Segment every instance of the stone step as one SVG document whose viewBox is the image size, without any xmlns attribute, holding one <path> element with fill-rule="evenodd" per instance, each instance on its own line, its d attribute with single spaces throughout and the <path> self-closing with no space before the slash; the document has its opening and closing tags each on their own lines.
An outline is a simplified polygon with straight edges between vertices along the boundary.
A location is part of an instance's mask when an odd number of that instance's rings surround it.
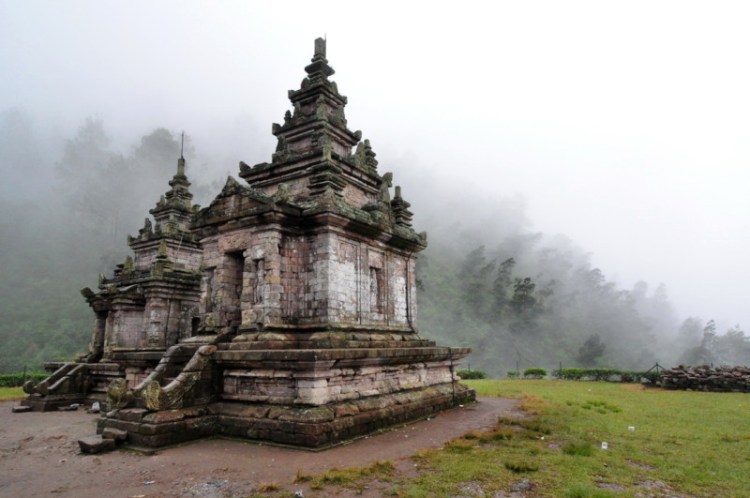
<svg viewBox="0 0 750 498">
<path fill-rule="evenodd" d="M 127 431 L 115 428 L 108 427 L 103 429 L 101 436 L 105 439 L 111 439 L 117 441 L 125 441 L 128 435 Z"/>
<path fill-rule="evenodd" d="M 99 435 L 95 435 L 93 436 L 85 437 L 78 440 L 79 446 L 82 453 L 95 454 L 115 450 L 116 444 L 114 439 L 106 439 Z"/>
<path fill-rule="evenodd" d="M 33 408 L 30 406 L 17 405 L 19 406 L 13 406 L 12 409 L 12 413 L 21 413 L 28 412 L 32 411 Z"/>
</svg>

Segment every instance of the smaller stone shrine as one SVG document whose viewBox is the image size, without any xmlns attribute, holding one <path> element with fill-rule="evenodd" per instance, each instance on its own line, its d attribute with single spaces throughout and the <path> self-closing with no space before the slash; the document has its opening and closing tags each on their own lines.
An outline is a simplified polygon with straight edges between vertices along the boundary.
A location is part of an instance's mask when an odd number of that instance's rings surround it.
<svg viewBox="0 0 750 498">
<path fill-rule="evenodd" d="M 270 161 L 250 166 L 240 162 L 241 183 L 231 177 L 208 207 L 200 209 L 193 204 L 182 156 L 167 193 L 159 200 L 137 235 L 127 240 L 133 252 L 109 277 L 100 276 L 98 291 L 81 291 L 96 315 L 89 353 L 75 362 L 61 365 L 49 378 L 35 385 L 28 383 L 26 405 L 43 411 L 72 403 L 98 401 L 105 406 L 97 432 L 114 431 L 134 446 L 157 447 L 209 435 L 224 435 L 312 448 L 324 447 L 398 423 L 414 420 L 472 400 L 475 394 L 461 383 L 455 373 L 458 362 L 470 352 L 467 348 L 437 347 L 417 334 L 415 255 L 426 247 L 426 235 L 415 232 L 411 224 L 412 215 L 398 185 L 391 197 L 392 173 L 379 174 L 377 159 L 369 141 L 348 128 L 344 110 L 347 100 L 329 78 L 335 73 L 326 59 L 326 40 L 316 39 L 314 55 L 299 89 L 288 92 L 292 107 L 272 129 L 278 143 Z"/>
</svg>

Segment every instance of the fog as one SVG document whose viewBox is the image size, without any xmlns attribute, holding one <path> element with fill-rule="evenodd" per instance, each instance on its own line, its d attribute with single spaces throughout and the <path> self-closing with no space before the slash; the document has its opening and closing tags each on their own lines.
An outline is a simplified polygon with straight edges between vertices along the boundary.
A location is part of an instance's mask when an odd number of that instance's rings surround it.
<svg viewBox="0 0 750 498">
<path fill-rule="evenodd" d="M 270 130 L 289 107 L 286 90 L 298 87 L 317 36 L 327 36 L 329 57 L 340 91 L 349 97 L 348 124 L 371 140 L 382 172 L 391 170 L 413 206 L 416 228 L 429 223 L 436 203 L 452 202 L 452 211 L 469 225 L 494 217 L 487 205 L 510 211 L 523 229 L 550 237 L 562 234 L 589 253 L 591 264 L 625 289 L 639 282 L 664 283 L 678 315 L 715 319 L 719 329 L 750 324 L 750 267 L 745 260 L 750 252 L 750 91 L 748 5 L 744 3 L 638 2 L 522 2 L 464 3 L 448 9 L 435 3 L 377 2 L 366 6 L 349 2 L 258 3 L 242 2 L 0 2 L 0 112 L 18 112 L 50 150 L 20 151 L 34 167 L 21 171 L 3 165 L 1 196 L 38 202 L 39 194 L 51 189 L 63 145 L 89 117 L 102 120 L 114 145 L 125 153 L 148 132 L 159 127 L 188 134 L 196 151 L 187 173 L 207 184 L 236 171 L 240 159 L 250 164 L 268 160 L 276 144 Z M 4 136 L 6 148 L 18 138 Z"/>
</svg>

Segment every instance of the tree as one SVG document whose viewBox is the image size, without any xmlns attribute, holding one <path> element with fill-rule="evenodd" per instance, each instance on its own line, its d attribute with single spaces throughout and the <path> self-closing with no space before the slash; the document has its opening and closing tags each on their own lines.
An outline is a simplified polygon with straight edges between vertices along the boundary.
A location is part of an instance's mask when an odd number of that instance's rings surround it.
<svg viewBox="0 0 750 498">
<path fill-rule="evenodd" d="M 541 308 L 538 304 L 538 300 L 534 292 L 537 285 L 528 277 L 515 279 L 513 293 L 510 304 L 514 319 L 510 329 L 516 334 L 524 332 L 536 332 L 536 321 L 541 312 Z"/>
<path fill-rule="evenodd" d="M 495 264 L 494 260 L 488 261 L 485 255 L 485 246 L 482 245 L 469 252 L 464 259 L 460 271 L 460 277 L 462 286 L 465 305 L 470 312 L 478 317 L 486 318 L 488 316 L 490 307 L 490 296 L 489 289 L 490 277 L 494 271 Z"/>
<path fill-rule="evenodd" d="M 577 360 L 583 367 L 590 367 L 595 365 L 597 361 L 603 354 L 606 348 L 606 344 L 601 339 L 600 334 L 591 334 L 578 351 Z"/>
<path fill-rule="evenodd" d="M 715 352 L 716 344 L 715 345 L 716 335 L 716 326 L 714 320 L 709 320 L 703 328 L 703 335 L 699 345 L 688 349 L 681 355 L 679 362 L 683 364 L 694 365 L 706 365 L 714 363 L 717 359 Z"/>
<path fill-rule="evenodd" d="M 70 207 L 74 212 L 79 224 L 84 224 L 89 230 L 93 229 L 99 240 L 97 245 L 107 247 L 111 250 L 121 242 L 124 237 L 121 226 L 121 220 L 129 215 L 127 208 L 131 198 L 133 186 L 130 163 L 120 154 L 110 150 L 110 141 L 101 120 L 88 118 L 78 131 L 75 137 L 66 142 L 63 155 L 57 166 L 61 182 Z"/>
<path fill-rule="evenodd" d="M 750 364 L 750 340 L 741 329 L 739 325 L 736 325 L 727 331 L 724 335 L 714 338 L 714 354 L 716 362 L 723 365 L 737 366 Z"/>
<path fill-rule="evenodd" d="M 493 301 L 492 317 L 496 320 L 500 320 L 506 314 L 506 310 L 509 304 L 509 292 L 511 288 L 513 268 L 517 265 L 515 259 L 511 257 L 502 262 L 498 268 L 496 277 L 494 281 L 492 291 Z"/>
<path fill-rule="evenodd" d="M 29 196 L 29 192 L 37 192 L 41 189 L 46 191 L 50 185 L 50 175 L 46 175 L 46 163 L 45 151 L 47 144 L 43 144 L 38 136 L 38 131 L 34 128 L 31 118 L 25 113 L 17 109 L 10 109 L 0 113 L 0 179 L 0 198 L 4 200 L 26 200 Z"/>
<path fill-rule="evenodd" d="M 700 344 L 703 333 L 704 327 L 702 319 L 695 317 L 689 317 L 683 321 L 678 331 L 678 342 L 685 348 L 690 348 L 695 347 Z"/>
</svg>

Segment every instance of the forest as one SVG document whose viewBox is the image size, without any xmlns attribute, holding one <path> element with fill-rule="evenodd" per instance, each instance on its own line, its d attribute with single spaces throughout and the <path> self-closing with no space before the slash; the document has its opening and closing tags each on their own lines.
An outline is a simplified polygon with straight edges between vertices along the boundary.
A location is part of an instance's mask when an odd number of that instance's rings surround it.
<svg viewBox="0 0 750 498">
<path fill-rule="evenodd" d="M 463 368 L 479 369 L 497 377 L 514 370 L 529 368 L 592 367 L 645 370 L 656 364 L 750 364 L 750 340 L 739 325 L 719 331 L 713 320 L 695 316 L 679 317 L 670 303 L 666 286 L 639 282 L 630 289 L 622 289 L 608 279 L 604 270 L 592 266 L 589 254 L 563 235 L 548 235 L 531 230 L 522 205 L 499 190 L 494 198 L 473 197 L 469 188 L 442 189 L 426 182 L 427 187 L 404 192 L 415 213 L 415 228 L 429 232 L 429 246 L 418 259 L 418 321 L 420 334 L 441 344 L 474 348 Z M 0 192 L 0 343 L 0 373 L 41 369 L 42 361 L 71 359 L 86 349 L 94 316 L 77 290 L 96 284 L 98 273 L 109 273 L 127 254 L 126 234 L 135 232 L 168 185 L 181 150 L 179 133 L 162 128 L 148 131 L 126 151 L 115 147 L 103 121 L 89 117 L 70 137 L 48 135 L 21 110 L 7 110 L 0 114 L 0 171 L 4 179 Z M 220 175 L 194 175 L 190 169 L 197 150 L 186 135 L 184 149 L 196 202 L 206 205 L 223 181 Z M 390 165 L 398 181 L 399 175 L 409 176 L 407 164 Z"/>
</svg>

